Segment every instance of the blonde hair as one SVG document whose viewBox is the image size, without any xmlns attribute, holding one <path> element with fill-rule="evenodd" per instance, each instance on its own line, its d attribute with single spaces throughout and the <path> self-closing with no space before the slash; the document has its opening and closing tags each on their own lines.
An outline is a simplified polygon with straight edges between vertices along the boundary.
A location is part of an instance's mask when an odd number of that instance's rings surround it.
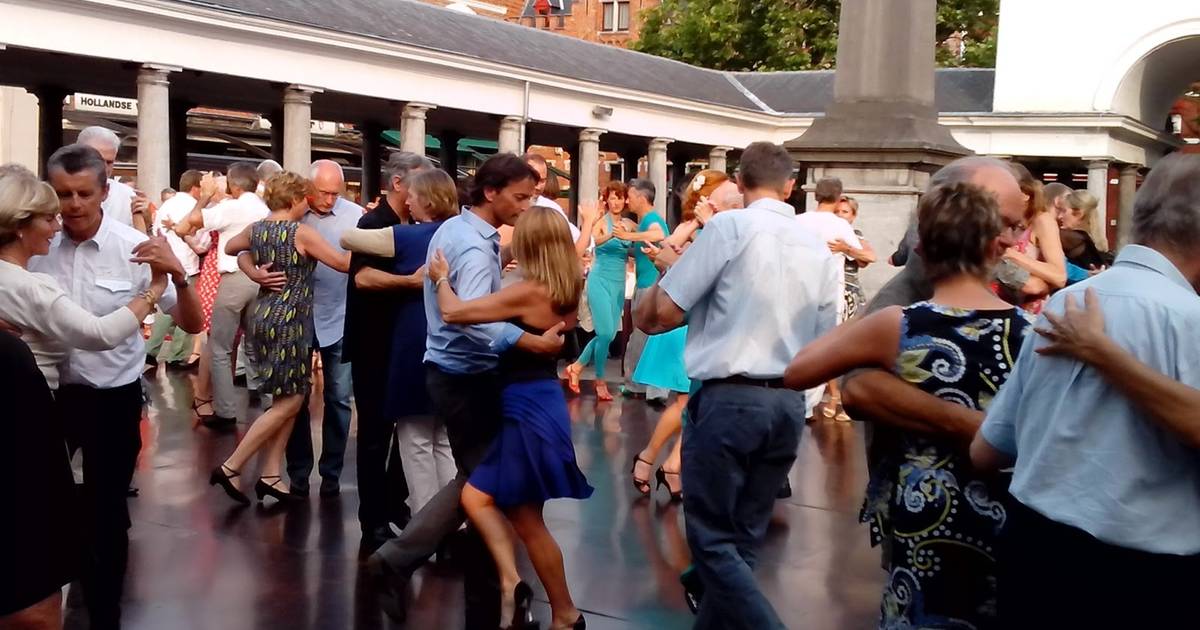
<svg viewBox="0 0 1200 630">
<path fill-rule="evenodd" d="M 437 221 L 448 219 L 458 213 L 458 192 L 454 181 L 446 172 L 439 169 L 424 169 L 412 173 L 407 177 L 406 182 L 410 195 L 415 194 L 425 200 L 432 208 L 432 220 Z"/>
<path fill-rule="evenodd" d="M 35 216 L 53 216 L 59 213 L 60 207 L 57 195 L 50 185 L 37 179 L 32 173 L 22 168 L 10 167 L 1 167 L 0 172 L 0 246 L 6 245 L 17 239 L 17 231 L 28 224 Z"/>
<path fill-rule="evenodd" d="M 577 309 L 584 284 L 581 265 L 567 224 L 558 212 L 550 208 L 535 206 L 521 214 L 516 225 L 512 245 L 513 253 L 520 264 L 526 279 L 541 284 L 546 288 L 555 311 L 563 315 Z"/>
<path fill-rule="evenodd" d="M 691 220 L 695 215 L 695 208 L 701 198 L 710 198 L 715 190 L 730 179 L 726 172 L 711 169 L 698 172 L 689 183 L 683 194 L 681 218 L 685 221 Z"/>
<path fill-rule="evenodd" d="M 295 201 L 308 195 L 311 191 L 312 185 L 310 181 L 302 176 L 289 171 L 285 171 L 271 177 L 266 183 L 262 197 L 264 202 L 271 211 L 277 211 L 289 209 Z"/>
<path fill-rule="evenodd" d="M 1084 230 L 1091 238 L 1096 247 L 1104 252 L 1109 250 L 1106 231 L 1100 221 L 1098 213 L 1098 199 L 1086 190 L 1074 190 L 1066 196 L 1067 205 L 1072 209 L 1082 212 L 1084 216 Z"/>
</svg>

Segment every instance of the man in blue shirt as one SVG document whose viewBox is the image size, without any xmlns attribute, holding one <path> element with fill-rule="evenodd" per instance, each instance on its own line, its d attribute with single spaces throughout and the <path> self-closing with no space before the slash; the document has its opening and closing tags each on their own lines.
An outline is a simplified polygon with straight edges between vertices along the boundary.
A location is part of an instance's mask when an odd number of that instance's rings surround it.
<svg viewBox="0 0 1200 630">
<path fill-rule="evenodd" d="M 683 325 L 686 312 L 689 329 L 684 356 L 689 377 L 703 385 L 689 402 L 689 423 L 684 426 L 682 452 L 687 539 L 704 592 L 697 614 L 695 629 L 783 629 L 784 625 L 755 582 L 753 570 L 775 499 L 796 456 L 805 416 L 805 394 L 784 388 L 781 376 L 794 354 L 837 325 L 842 267 L 823 242 L 802 229 L 794 219 L 794 209 L 783 201 L 793 188 L 793 162 L 784 148 L 759 141 L 745 149 L 737 180 L 748 207 L 715 215 L 694 243 L 646 294 L 635 314 L 635 324 L 648 334 L 657 334 Z M 669 247 L 659 252 L 659 261 L 670 264 Z"/>
<path fill-rule="evenodd" d="M 1174 155 L 1159 162 L 1138 193 L 1132 218 L 1134 242 L 1123 249 L 1110 270 L 1052 296 L 1034 334 L 1027 338 L 1008 383 L 1001 389 L 971 447 L 972 460 L 984 470 L 1015 465 L 1000 565 L 1000 612 L 1004 627 L 1180 627 L 1193 617 L 1193 577 L 1200 568 L 1200 364 L 1200 172 L 1200 155 Z M 1083 296 L 1087 309 L 1080 312 L 1079 297 Z"/>
<path fill-rule="evenodd" d="M 435 285 L 425 280 L 425 306 L 428 324 L 426 362 L 428 390 L 434 410 L 446 427 L 459 472 L 457 477 L 433 497 L 412 519 L 399 537 L 385 543 L 368 561 L 368 571 L 381 581 L 384 610 L 398 621 L 404 620 L 405 586 L 415 570 L 437 550 L 439 544 L 462 525 L 464 519 L 460 506 L 460 495 L 468 476 L 485 456 L 501 425 L 500 384 L 497 370 L 500 354 L 513 347 L 548 355 L 557 355 L 563 344 L 560 325 L 537 337 L 508 322 L 465 326 L 445 324 L 437 304 Z M 511 154 L 500 154 L 488 159 L 477 171 L 470 192 L 472 206 L 439 227 L 429 246 L 430 254 L 441 250 L 448 260 L 451 272 L 448 281 L 463 301 L 479 298 L 500 290 L 502 262 L 498 226 L 515 224 L 520 214 L 531 206 L 538 175 L 523 159 Z M 470 621 L 475 614 L 494 625 L 499 615 L 499 600 L 494 581 L 479 602 L 472 601 L 473 589 L 468 589 L 468 627 L 476 627 Z M 494 573 L 491 558 L 483 558 L 481 563 Z M 470 546 L 485 551 L 481 542 Z"/>
</svg>

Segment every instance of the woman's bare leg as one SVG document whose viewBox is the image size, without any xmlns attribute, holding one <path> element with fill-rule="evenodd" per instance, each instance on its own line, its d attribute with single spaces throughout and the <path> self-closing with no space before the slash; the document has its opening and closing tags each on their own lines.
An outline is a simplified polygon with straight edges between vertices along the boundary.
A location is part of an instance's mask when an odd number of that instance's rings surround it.
<svg viewBox="0 0 1200 630">
<path fill-rule="evenodd" d="M 280 477 L 282 464 L 290 436 L 298 414 L 298 412 L 284 421 L 275 435 L 268 444 L 264 457 L 260 473 L 260 477 Z"/>
<path fill-rule="evenodd" d="M 512 526 L 495 504 L 492 497 L 476 488 L 468 482 L 462 492 L 461 504 L 472 524 L 479 532 L 492 555 L 497 567 L 501 590 L 501 611 L 500 626 L 511 624 L 515 609 L 514 590 L 521 579 L 516 567 L 515 552 L 515 539 Z"/>
<path fill-rule="evenodd" d="M 688 394 L 678 394 L 673 402 L 662 412 L 647 446 L 638 454 L 643 460 L 652 464 L 656 461 L 663 447 L 672 436 L 679 434 L 682 426 L 682 415 L 688 401 Z"/>
<path fill-rule="evenodd" d="M 510 509 L 507 513 L 514 529 L 525 545 L 527 552 L 547 594 L 553 613 L 552 628 L 566 628 L 575 623 L 580 614 L 573 601 L 566 582 L 562 553 L 557 543 L 546 527 L 543 519 L 542 504 L 520 506 Z"/>
<path fill-rule="evenodd" d="M 224 466 L 232 470 L 239 471 L 251 457 L 278 436 L 281 427 L 296 416 L 303 401 L 303 395 L 290 395 L 276 398 L 272 407 L 257 418 L 229 458 L 224 462 Z M 233 478 L 233 483 L 240 489 L 239 478 Z"/>
<path fill-rule="evenodd" d="M 63 627 L 62 612 L 62 595 L 60 589 L 39 602 L 19 611 L 0 617 L 0 630 L 59 630 Z"/>
</svg>

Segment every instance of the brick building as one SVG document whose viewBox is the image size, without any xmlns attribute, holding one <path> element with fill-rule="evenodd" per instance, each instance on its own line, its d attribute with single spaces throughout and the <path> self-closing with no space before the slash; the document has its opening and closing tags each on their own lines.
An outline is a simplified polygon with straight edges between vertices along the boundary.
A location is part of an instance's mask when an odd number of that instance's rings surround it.
<svg viewBox="0 0 1200 630">
<path fill-rule="evenodd" d="M 623 47 L 637 37 L 643 20 L 641 16 L 645 10 L 659 5 L 661 0 L 421 0 L 426 3 L 520 24 L 526 26 L 559 33 L 588 41 Z"/>
</svg>

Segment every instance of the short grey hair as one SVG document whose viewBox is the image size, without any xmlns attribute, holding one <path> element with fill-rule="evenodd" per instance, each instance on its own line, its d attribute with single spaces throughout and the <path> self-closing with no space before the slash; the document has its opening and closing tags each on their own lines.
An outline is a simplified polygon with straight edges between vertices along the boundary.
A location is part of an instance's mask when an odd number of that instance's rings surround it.
<svg viewBox="0 0 1200 630">
<path fill-rule="evenodd" d="M 1052 205 L 1054 201 L 1073 192 L 1072 188 L 1060 182 L 1053 182 L 1043 186 L 1043 197 L 1048 207 Z"/>
<path fill-rule="evenodd" d="M 932 190 L 937 187 L 961 183 L 970 182 L 977 173 L 986 168 L 993 168 L 1012 173 L 1009 163 L 997 158 L 981 156 L 967 156 L 953 161 L 935 172 L 928 183 L 927 190 Z"/>
<path fill-rule="evenodd" d="M 257 167 L 257 172 L 259 181 L 265 181 L 269 179 L 273 176 L 283 171 L 282 167 L 279 163 L 272 159 L 265 159 Z"/>
<path fill-rule="evenodd" d="M 109 129 L 101 126 L 90 126 L 80 131 L 76 143 L 90 145 L 100 144 L 110 147 L 114 150 L 119 150 L 121 145 L 121 139 L 116 133 Z"/>
<path fill-rule="evenodd" d="M 385 167 L 389 187 L 392 179 L 399 178 L 403 184 L 408 175 L 415 171 L 434 168 L 433 163 L 425 156 L 406 151 L 400 151 L 392 154 L 389 158 Z"/>
<path fill-rule="evenodd" d="M 1135 198 L 1132 222 L 1132 240 L 1136 243 L 1153 247 L 1165 247 L 1192 255 L 1200 246 L 1200 155 L 1175 153 L 1162 159 L 1149 173 Z"/>
<path fill-rule="evenodd" d="M 650 203 L 654 203 L 657 195 L 657 188 L 654 183 L 647 179 L 641 178 L 633 178 L 626 183 L 627 188 L 638 190 L 646 199 Z"/>
<path fill-rule="evenodd" d="M 343 167 L 335 161 L 326 159 L 322 159 L 313 162 L 310 167 L 310 172 L 309 179 L 315 179 L 323 167 L 332 167 L 336 169 L 341 179 L 345 182 L 345 175 Z"/>
</svg>

